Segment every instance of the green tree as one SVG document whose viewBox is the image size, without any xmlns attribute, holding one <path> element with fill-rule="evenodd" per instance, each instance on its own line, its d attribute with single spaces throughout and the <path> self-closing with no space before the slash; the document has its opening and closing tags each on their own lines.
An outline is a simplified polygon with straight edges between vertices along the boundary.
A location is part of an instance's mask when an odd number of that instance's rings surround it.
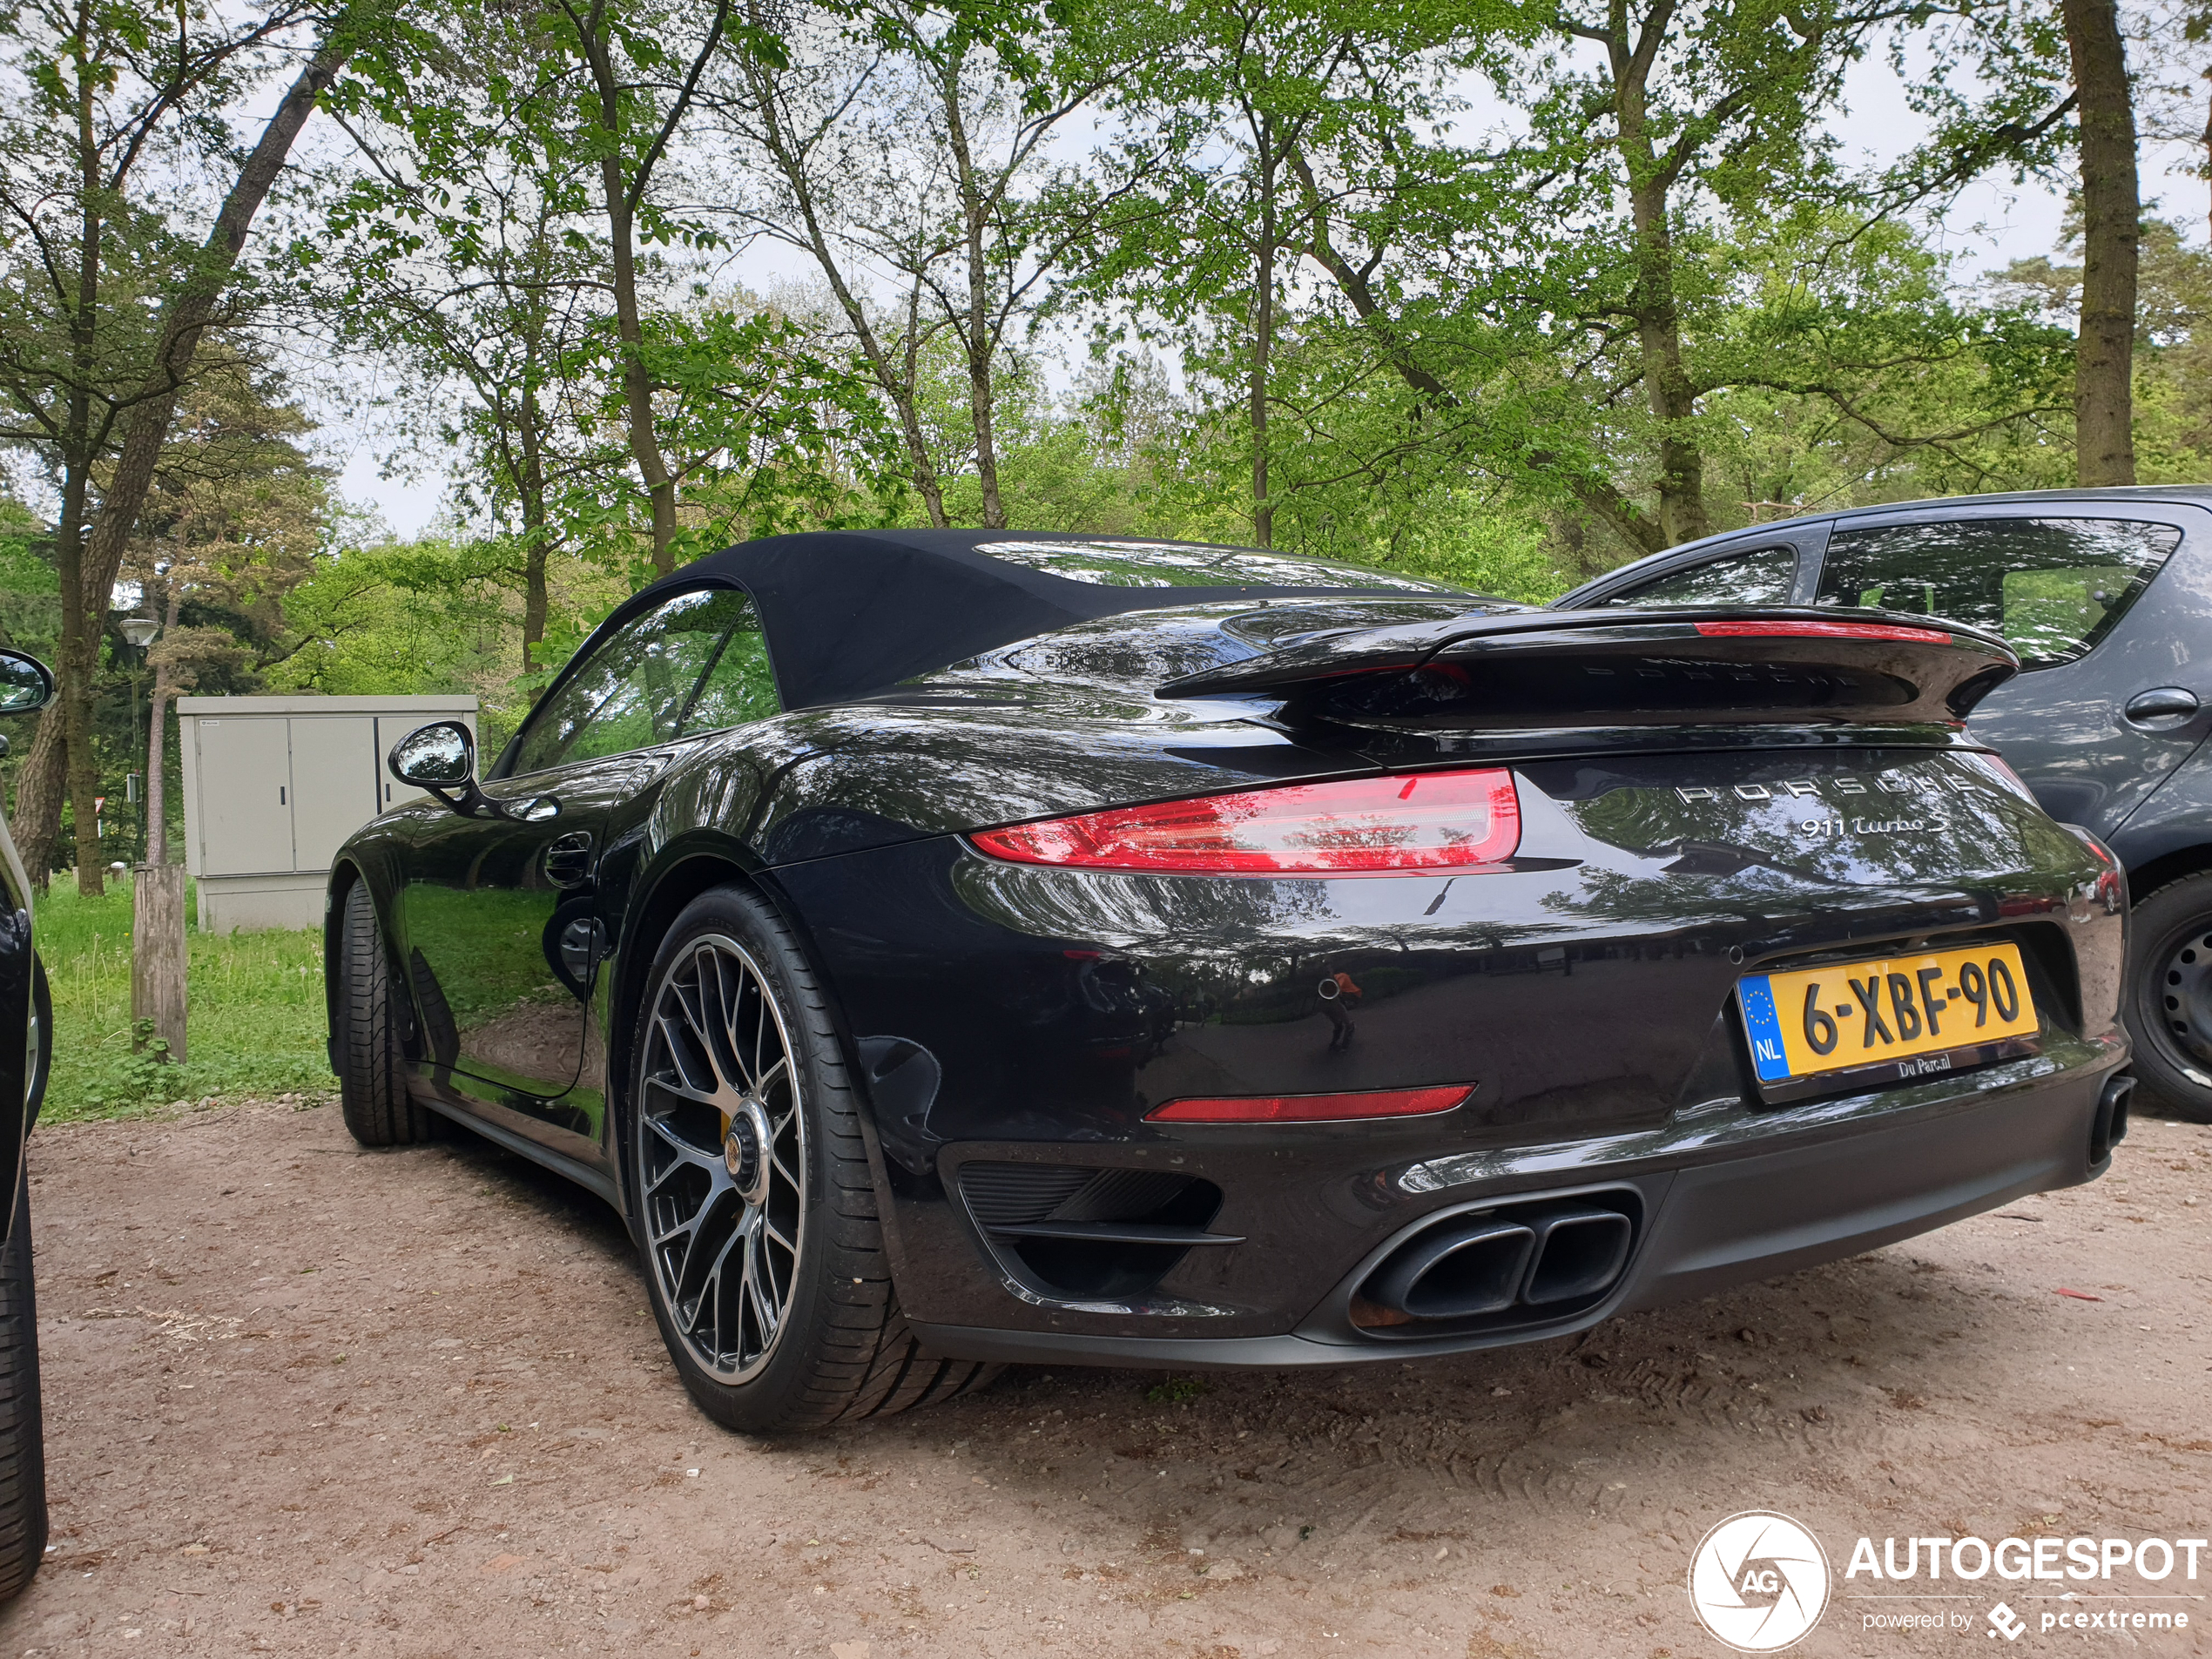
<svg viewBox="0 0 2212 1659">
<path fill-rule="evenodd" d="M 656 389 L 654 423 L 676 510 L 676 527 L 664 548 L 669 567 L 735 541 L 879 516 L 878 496 L 896 465 L 896 437 L 871 387 L 840 349 L 800 320 L 743 294 L 718 297 L 695 292 L 688 305 L 652 310 L 644 317 L 638 354 Z M 659 572 L 660 557 L 650 567 L 627 557 L 643 506 L 633 475 L 603 451 L 595 463 L 588 453 L 560 502 L 570 536 L 610 567 L 629 570 L 634 585 Z M 626 413 L 626 395 L 613 375 L 601 376 L 603 431 L 614 428 Z"/>
<path fill-rule="evenodd" d="M 114 583 L 205 334 L 237 316 L 237 267 L 250 230 L 307 117 L 353 51 L 365 12 L 326 13 L 291 0 L 233 15 L 212 7 L 94 6 L 52 1 L 10 8 L 0 40 L 8 92 L 0 111 L 1 246 L 0 398 L 5 400 L 3 437 L 36 452 L 61 497 L 55 545 L 63 616 L 56 662 L 61 695 L 41 725 L 19 780 L 15 835 L 32 871 L 45 872 L 65 786 L 76 808 L 79 888 L 96 896 L 103 887 L 91 801 L 98 788 L 92 725 L 102 634 Z M 250 146 L 235 140 L 226 115 L 304 50 L 305 58 Z M 188 181 L 213 179 L 220 198 L 204 201 Z"/>
<path fill-rule="evenodd" d="M 700 246 L 712 236 L 696 219 L 668 207 L 660 194 L 685 119 L 695 113 L 702 78 L 727 44 L 766 61 L 779 60 L 784 46 L 776 30 L 733 12 L 729 0 L 715 0 L 704 10 L 634 0 L 555 0 L 522 24 L 572 61 L 576 72 L 546 84 L 516 84 L 508 107 L 549 155 L 559 148 L 597 165 L 616 361 L 629 447 L 649 507 L 651 563 L 662 576 L 674 570 L 678 489 L 655 421 L 656 382 L 646 338 L 647 300 L 641 278 L 641 249 L 674 241 Z M 534 41 L 528 62 L 542 57 Z"/>
<path fill-rule="evenodd" d="M 143 665 L 152 673 L 142 758 L 132 732 L 105 758 L 103 790 L 111 802 L 125 796 L 116 772 L 135 771 L 144 759 L 145 840 L 132 850 L 148 862 L 166 862 L 170 809 L 182 805 L 170 792 L 169 708 L 174 697 L 192 689 L 244 691 L 286 652 L 284 597 L 311 575 L 333 519 L 326 472 L 301 448 L 313 425 L 264 363 L 223 339 L 203 349 L 201 371 L 186 389 L 121 572 L 138 590 L 138 605 L 164 626 Z M 106 683 L 133 677 L 127 645 L 111 640 Z"/>
<path fill-rule="evenodd" d="M 549 623 L 549 568 L 569 540 L 556 507 L 590 468 L 607 462 L 587 435 L 596 418 L 593 341 L 606 321 L 610 289 L 604 252 L 592 239 L 594 167 L 574 147 L 543 142 L 550 82 L 559 71 L 546 37 L 517 26 L 510 15 L 462 8 L 449 17 L 449 36 L 416 78 L 365 105 L 347 125 L 357 157 L 338 177 L 326 179 L 323 222 L 293 245 L 307 300 L 333 321 L 336 345 L 399 363 L 411 385 L 434 390 L 410 406 L 420 435 L 462 459 L 457 502 L 472 522 L 489 525 L 505 550 L 504 578 L 522 594 L 522 670 L 531 671 Z"/>
<path fill-rule="evenodd" d="M 1649 412 L 1655 516 L 1616 516 L 1612 527 L 1638 549 L 1661 548 L 1710 532 L 1699 399 L 1717 388 L 1689 361 L 1685 312 L 1709 299 L 1726 273 L 1707 258 L 1730 218 L 1766 219 L 1838 192 L 1825 117 L 1838 105 L 1844 74 L 1901 14 L 1886 1 L 1734 0 L 1689 9 L 1673 0 L 1567 0 L 1548 25 L 1555 44 L 1527 58 L 1510 83 L 1527 96 L 1534 135 L 1530 183 L 1542 189 L 1555 221 L 1541 236 L 1573 275 L 1557 308 L 1603 356 L 1608 386 L 1639 389 Z"/>
<path fill-rule="evenodd" d="M 804 252 L 818 266 L 877 390 L 896 416 L 905 471 L 932 524 L 948 524 L 947 478 L 973 467 L 978 523 L 1001 529 L 1009 522 L 1000 482 L 999 381 L 1013 367 L 1018 332 L 1037 310 L 1081 234 L 1092 204 L 1071 188 L 1073 166 L 1051 159 L 1059 128 L 1125 67 L 1042 51 L 1049 18 L 1029 7 L 856 0 L 792 32 L 793 51 L 738 53 L 718 106 L 721 122 L 758 172 L 758 189 L 738 209 L 745 231 Z M 924 408 L 941 340 L 956 354 L 966 380 L 959 428 L 930 425 Z M 867 286 L 872 271 L 896 284 L 896 301 L 880 306 Z"/>
<path fill-rule="evenodd" d="M 2084 268 L 2075 372 L 2075 435 L 2078 481 L 2084 485 L 2128 485 L 2136 482 L 2132 410 L 2132 382 L 2138 288 L 2141 206 L 2134 104 L 2116 0 L 2060 0 L 2078 108 L 2079 169 L 2083 220 Z"/>
<path fill-rule="evenodd" d="M 341 695 L 381 695 L 474 691 L 482 698 L 482 738 L 491 753 L 520 721 L 541 679 L 517 676 L 514 668 L 519 618 L 502 567 L 505 550 L 494 544 L 428 537 L 412 543 L 342 546 L 317 561 L 310 575 L 283 598 L 285 631 L 280 657 L 262 671 L 270 689 Z M 580 636 L 564 618 L 577 612 L 604 614 L 629 590 L 620 578 L 579 565 L 566 573 L 575 580 L 556 584 L 553 638 L 573 645 Z"/>
<path fill-rule="evenodd" d="M 2133 435 L 2141 482 L 2201 482 L 2212 470 L 2212 254 L 2187 245 L 2178 224 L 2147 218 L 2141 226 L 2140 304 L 2133 347 Z M 2000 284 L 2006 294 L 2039 312 L 2054 330 L 2062 329 L 2080 314 L 2083 276 L 2078 223 L 2069 224 L 2069 246 L 2058 256 L 2016 261 L 2005 271 Z"/>
<path fill-rule="evenodd" d="M 1506 6 L 1354 5 L 1313 0 L 1283 5 L 1206 0 L 1168 15 L 1096 8 L 1075 49 L 1130 65 L 1105 99 L 1124 129 L 1100 182 L 1100 227 L 1079 287 L 1084 298 L 1118 309 L 1117 325 L 1171 346 L 1202 384 L 1219 389 L 1207 432 L 1219 444 L 1223 488 L 1233 464 L 1251 539 L 1272 546 L 1289 497 L 1357 476 L 1364 486 L 1416 459 L 1451 450 L 1467 424 L 1456 395 L 1408 349 L 1406 311 L 1433 297 L 1433 285 L 1403 286 L 1394 259 L 1412 235 L 1445 247 L 1474 220 L 1486 187 L 1483 164 L 1442 136 L 1450 79 L 1488 60 L 1517 16 Z M 1379 425 L 1367 419 L 1366 454 L 1348 457 L 1340 424 L 1353 408 L 1367 417 L 1393 401 L 1376 376 L 1399 379 L 1429 418 L 1407 424 L 1402 395 Z"/>
</svg>

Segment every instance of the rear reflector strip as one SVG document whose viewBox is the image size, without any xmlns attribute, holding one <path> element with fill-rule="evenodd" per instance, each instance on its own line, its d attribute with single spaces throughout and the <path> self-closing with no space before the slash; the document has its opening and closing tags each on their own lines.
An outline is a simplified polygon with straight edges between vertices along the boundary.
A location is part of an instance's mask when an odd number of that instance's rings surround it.
<svg viewBox="0 0 2212 1659">
<path fill-rule="evenodd" d="M 1912 643 L 1948 644 L 1953 637 L 1946 631 L 1892 624 L 1782 619 L 1772 621 L 1700 621 L 1694 625 L 1698 633 L 1710 637 L 1818 637 L 1891 640 Z"/>
<path fill-rule="evenodd" d="M 1192 1097 L 1168 1102 L 1146 1114 L 1146 1122 L 1260 1123 L 1351 1120 L 1429 1115 L 1453 1110 L 1466 1102 L 1474 1092 L 1470 1086 L 1456 1084 L 1400 1090 L 1280 1096 Z"/>
</svg>

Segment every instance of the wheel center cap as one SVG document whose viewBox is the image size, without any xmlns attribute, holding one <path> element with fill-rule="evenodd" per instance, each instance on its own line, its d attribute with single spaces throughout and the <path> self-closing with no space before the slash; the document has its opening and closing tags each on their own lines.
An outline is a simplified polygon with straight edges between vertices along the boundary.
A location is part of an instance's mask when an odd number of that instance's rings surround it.
<svg viewBox="0 0 2212 1659">
<path fill-rule="evenodd" d="M 739 1197 L 749 1205 L 759 1204 L 765 1197 L 771 1129 L 764 1109 L 758 1102 L 748 1099 L 741 1103 L 732 1114 L 725 1141 L 724 1152 L 725 1166 Z"/>
</svg>

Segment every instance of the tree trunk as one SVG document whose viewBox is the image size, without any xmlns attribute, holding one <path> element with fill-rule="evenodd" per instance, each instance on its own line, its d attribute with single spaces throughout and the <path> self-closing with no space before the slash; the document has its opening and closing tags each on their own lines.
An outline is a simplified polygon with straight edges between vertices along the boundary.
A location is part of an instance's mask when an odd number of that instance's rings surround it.
<svg viewBox="0 0 2212 1659">
<path fill-rule="evenodd" d="M 1672 546 L 1710 536 L 1712 529 L 1704 502 L 1702 448 L 1689 424 L 1696 414 L 1696 395 L 1683 366 L 1679 316 L 1672 281 L 1671 233 L 1666 224 L 1663 195 L 1653 220 L 1656 229 L 1647 233 L 1639 224 L 1637 327 L 1649 403 L 1659 425 L 1657 489 L 1661 533 L 1665 545 Z"/>
<path fill-rule="evenodd" d="M 67 748 L 63 715 L 57 704 L 51 705 L 40 718 L 31 746 L 18 776 L 11 834 L 30 880 L 41 894 L 48 891 L 53 849 L 64 791 Z"/>
<path fill-rule="evenodd" d="M 2134 125 L 2128 76 L 2115 0 L 2060 0 L 2079 104 L 2084 247 L 2084 269 L 2077 348 L 2075 401 L 2078 483 L 2086 486 L 2132 485 L 2137 481 L 2132 435 L 2132 377 L 2136 314 L 2141 211 Z"/>
<path fill-rule="evenodd" d="M 76 813 L 80 893 L 96 897 L 104 890 L 90 807 L 98 780 L 90 736 L 99 643 L 125 554 L 167 436 L 179 389 L 191 374 L 196 351 L 262 202 L 281 172 L 295 137 L 351 50 L 327 37 L 283 98 L 242 166 L 188 274 L 164 309 L 162 327 L 150 373 L 122 420 L 122 440 L 111 477 L 91 525 L 78 582 L 62 573 L 64 638 L 59 653 L 60 711 L 65 717 L 70 790 Z"/>
<path fill-rule="evenodd" d="M 61 603 L 61 625 L 55 666 L 57 694 L 47 720 L 54 725 L 58 751 L 51 762 L 57 772 L 51 800 L 55 830 L 44 837 L 44 856 L 51 860 L 53 833 L 57 833 L 59 806 L 64 796 L 72 806 L 74 854 L 79 894 L 94 898 L 103 894 L 105 876 L 98 834 L 98 773 L 91 738 L 95 684 L 106 605 L 91 596 L 112 590 L 98 588 L 90 575 L 94 567 L 83 526 L 86 468 L 74 468 L 65 482 L 64 523 L 72 518 L 65 494 L 72 485 L 78 495 L 75 524 L 57 538 L 57 566 Z"/>
<path fill-rule="evenodd" d="M 922 498 L 932 528 L 949 528 L 940 481 L 932 461 L 921 417 L 917 391 L 918 294 L 910 289 L 907 339 L 896 358 L 876 331 L 866 307 L 851 287 L 829 239 L 804 153 L 797 147 L 779 113 L 777 86 L 772 76 L 755 61 L 749 65 L 748 78 L 759 114 L 762 142 L 787 188 L 803 226 L 806 243 L 842 309 L 877 383 L 898 414 L 912 482 Z"/>
<path fill-rule="evenodd" d="M 546 577 L 548 532 L 539 406 L 534 387 L 525 387 L 521 401 L 522 463 L 518 482 L 523 521 L 524 546 L 524 610 L 522 647 L 524 673 L 535 669 L 535 648 L 543 641 L 549 609 Z"/>
<path fill-rule="evenodd" d="M 1658 516 L 1664 546 L 1699 539 L 1712 532 L 1704 502 L 1702 449 L 1689 423 L 1696 413 L 1696 395 L 1683 365 L 1679 311 L 1673 280 L 1672 244 L 1666 185 L 1647 179 L 1633 183 L 1629 193 L 1635 238 L 1635 282 L 1633 306 L 1642 359 L 1642 374 L 1649 405 L 1658 425 Z M 1649 161 L 1626 145 L 1631 173 Z"/>
<path fill-rule="evenodd" d="M 1635 276 L 1630 309 L 1637 329 L 1646 397 L 1658 427 L 1659 532 L 1662 546 L 1702 538 L 1711 531 L 1703 498 L 1703 452 L 1689 423 L 1696 413 L 1696 391 L 1684 368 L 1678 301 L 1675 287 L 1669 200 L 1676 162 L 1662 162 L 1655 147 L 1649 118 L 1648 85 L 1656 52 L 1676 15 L 1676 0 L 1656 0 L 1642 18 L 1636 43 L 1629 41 L 1625 8 L 1615 5 L 1607 51 L 1614 97 L 1617 148 L 1626 177 L 1632 219 Z"/>
<path fill-rule="evenodd" d="M 1398 331 L 1366 273 L 1354 266 L 1335 245 L 1310 165 L 1295 145 L 1286 147 L 1285 157 L 1305 199 L 1311 238 L 1303 246 L 1332 278 L 1361 323 L 1380 341 L 1388 366 L 1422 402 L 1463 413 L 1468 402 L 1417 361 L 1409 341 Z M 1656 525 L 1633 502 L 1606 482 L 1577 469 L 1568 472 L 1565 482 L 1579 501 L 1638 554 L 1661 551 L 1667 544 Z M 1526 464 L 1539 469 L 1557 465 L 1561 458 L 1548 451 L 1534 450 L 1525 453 Z"/>
<path fill-rule="evenodd" d="M 1271 123 L 1264 118 L 1259 126 L 1258 152 L 1261 204 L 1259 239 L 1255 250 L 1254 284 L 1251 306 L 1252 360 L 1249 396 L 1249 415 L 1252 448 L 1251 475 L 1253 535 L 1257 546 L 1272 547 L 1272 505 L 1269 491 L 1269 381 L 1275 312 L 1273 289 L 1278 240 L 1275 158 L 1271 143 Z"/>
<path fill-rule="evenodd" d="M 71 810 L 78 893 L 84 897 L 98 897 L 103 894 L 105 872 L 100 836 L 99 772 L 92 735 L 101 629 L 80 610 L 78 638 L 64 642 L 60 678 L 63 695 L 59 705 L 66 745 L 65 777 Z"/>
<path fill-rule="evenodd" d="M 992 340 L 988 324 L 988 271 L 983 246 L 989 207 L 976 179 L 965 125 L 959 78 L 965 52 L 958 52 L 940 68 L 939 84 L 946 117 L 948 140 L 954 156 L 962 212 L 968 271 L 967 313 L 962 332 L 969 381 L 971 414 L 981 490 L 982 529 L 1004 529 L 1008 523 L 1000 493 L 993 421 Z"/>
<path fill-rule="evenodd" d="M 1271 248 L 1264 248 L 1257 264 L 1265 287 L 1255 292 L 1253 306 L 1253 352 L 1249 398 L 1251 436 L 1252 447 L 1251 469 L 1252 525 L 1255 545 L 1264 548 L 1272 547 L 1272 505 L 1269 495 L 1268 380 L 1270 369 L 1273 314 L 1271 287 Z"/>
<path fill-rule="evenodd" d="M 650 502 L 652 561 L 657 574 L 667 576 L 674 570 L 672 542 L 676 529 L 675 489 L 656 435 L 652 404 L 653 381 L 644 360 L 641 313 L 637 289 L 633 220 L 617 156 L 610 155 L 602 160 L 603 185 L 606 200 L 617 334 L 621 345 L 622 384 L 631 448 Z M 618 118 L 617 95 L 610 88 L 605 95 L 610 133 Z"/>
<path fill-rule="evenodd" d="M 57 650 L 57 699 L 43 717 L 19 779 L 11 833 L 30 878 L 41 893 L 47 890 L 62 804 L 68 792 L 69 721 L 64 705 L 64 651 Z M 90 469 L 89 461 L 74 456 L 66 459 L 57 540 L 57 569 L 63 610 L 61 644 L 64 647 L 83 625 L 72 597 L 81 593 L 84 532 Z M 84 428 L 78 418 L 84 397 L 81 387 L 72 396 L 71 422 L 80 433 Z"/>
<path fill-rule="evenodd" d="M 57 655 L 58 736 L 64 747 L 58 767 L 71 804 L 79 893 L 98 897 L 104 884 L 94 801 L 98 786 L 91 740 L 92 683 L 97 671 L 99 631 L 105 620 L 105 604 L 96 605 L 88 632 L 86 588 L 84 583 L 88 492 L 93 460 L 88 394 L 98 335 L 104 225 L 101 154 L 93 130 L 93 76 L 84 61 L 78 63 L 78 124 L 77 138 L 82 207 L 77 307 L 71 321 L 75 380 L 70 401 L 71 453 L 65 461 L 64 533 L 57 540 L 57 563 L 62 597 L 62 630 Z M 84 17 L 79 12 L 78 40 L 84 38 Z M 76 495 L 73 512 L 67 498 L 72 488 Z M 55 795 L 56 830 L 60 796 Z"/>
<path fill-rule="evenodd" d="M 151 699 L 146 779 L 146 864 L 158 866 L 168 862 L 165 809 L 165 726 L 168 700 L 176 691 L 173 667 L 166 661 L 156 669 Z M 166 600 L 165 633 L 174 633 L 180 617 L 182 589 L 172 583 Z"/>
<path fill-rule="evenodd" d="M 57 534 L 57 569 L 62 600 L 62 624 L 54 666 L 57 680 L 56 701 L 43 719 L 18 786 L 16 838 L 19 854 L 40 892 L 46 890 L 64 798 L 79 793 L 77 761 L 83 745 L 71 742 L 79 727 L 78 688 L 80 681 L 69 666 L 84 625 L 81 599 L 86 521 L 96 445 L 92 438 L 90 390 L 95 375 L 104 233 L 101 151 L 94 135 L 95 77 L 81 59 L 77 65 L 78 188 L 81 208 L 76 303 L 70 319 L 72 374 L 64 421 L 61 510 Z M 84 882 L 83 846 L 89 830 L 78 833 L 80 887 Z M 83 41 L 88 19 L 79 10 L 78 39 Z M 100 880 L 96 857 L 91 879 L 97 894 Z"/>
<path fill-rule="evenodd" d="M 651 174 L 689 105 L 701 73 L 715 54 L 728 17 L 729 0 L 718 0 L 705 44 L 692 58 L 675 101 L 636 165 L 635 179 L 624 179 L 626 90 L 616 71 L 605 7 L 596 3 L 585 17 L 568 10 L 597 101 L 602 184 L 610 233 L 612 284 L 622 363 L 622 383 L 631 452 L 648 494 L 651 520 L 652 560 L 657 573 L 664 577 L 674 570 L 672 542 L 676 530 L 676 489 L 658 439 L 652 401 L 656 385 L 645 360 L 636 266 L 635 215 L 648 190 Z"/>
</svg>

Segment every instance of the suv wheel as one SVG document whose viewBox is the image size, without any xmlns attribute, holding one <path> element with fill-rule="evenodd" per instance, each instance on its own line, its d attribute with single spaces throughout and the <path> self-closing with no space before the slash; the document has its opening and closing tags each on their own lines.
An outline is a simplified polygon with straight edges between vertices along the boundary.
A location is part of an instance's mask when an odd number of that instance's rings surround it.
<svg viewBox="0 0 2212 1659">
<path fill-rule="evenodd" d="M 2212 872 L 2188 877 L 2161 887 L 2141 900 L 2134 910 L 2126 1016 L 2134 1047 L 2134 1070 L 2149 1094 L 2181 1116 L 2198 1123 L 2212 1123 Z"/>
<path fill-rule="evenodd" d="M 828 1015 L 826 1000 L 789 929 L 751 893 L 728 887 L 701 894 L 677 919 L 653 960 L 635 1035 L 625 1171 L 653 1313 L 686 1388 L 708 1414 L 732 1429 L 769 1434 L 898 1411 L 957 1395 L 988 1381 L 997 1366 L 925 1357 L 904 1321 L 888 1270 L 854 1090 Z"/>
</svg>

